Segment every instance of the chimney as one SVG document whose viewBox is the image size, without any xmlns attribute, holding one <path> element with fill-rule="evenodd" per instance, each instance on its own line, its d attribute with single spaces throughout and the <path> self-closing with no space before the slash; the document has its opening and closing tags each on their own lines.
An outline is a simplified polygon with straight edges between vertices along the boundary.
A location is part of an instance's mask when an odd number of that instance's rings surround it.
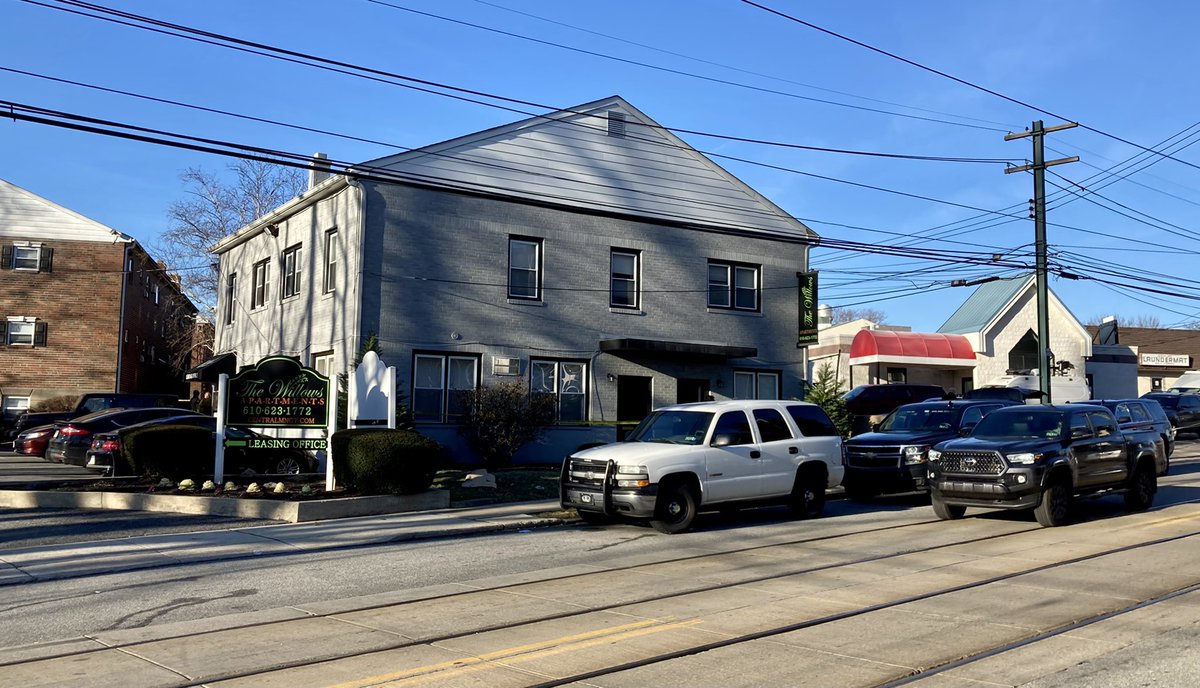
<svg viewBox="0 0 1200 688">
<path fill-rule="evenodd" d="M 318 152 L 313 154 L 309 169 L 308 182 L 308 190 L 311 190 L 331 176 L 331 166 L 325 153 Z"/>
<path fill-rule="evenodd" d="M 1096 336 L 1093 341 L 1098 344 L 1103 345 L 1119 345 L 1119 332 L 1117 320 L 1116 316 L 1107 316 L 1102 319 Z"/>
<path fill-rule="evenodd" d="M 823 330 L 832 326 L 832 308 L 826 304 L 819 304 L 817 310 L 818 330 Z"/>
</svg>

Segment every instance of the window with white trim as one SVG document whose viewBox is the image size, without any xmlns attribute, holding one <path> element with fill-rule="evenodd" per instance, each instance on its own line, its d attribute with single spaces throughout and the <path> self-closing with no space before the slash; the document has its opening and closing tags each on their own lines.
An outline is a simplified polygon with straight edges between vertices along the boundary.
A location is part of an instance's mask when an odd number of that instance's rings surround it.
<svg viewBox="0 0 1200 688">
<path fill-rule="evenodd" d="M 337 243 L 338 232 L 335 228 L 327 231 L 325 235 L 324 250 L 323 293 L 332 293 L 335 289 L 337 270 L 337 262 L 338 258 Z"/>
<path fill-rule="evenodd" d="M 334 352 L 331 351 L 312 355 L 312 368 L 325 377 L 330 377 L 332 369 Z"/>
<path fill-rule="evenodd" d="M 530 363 L 530 396 L 552 396 L 555 401 L 555 419 L 562 422 L 581 422 L 587 420 L 587 363 L 582 361 L 565 361 L 532 359 Z"/>
<path fill-rule="evenodd" d="M 285 299 L 299 295 L 302 279 L 301 266 L 301 260 L 302 252 L 301 245 L 297 244 L 285 250 L 281 256 L 281 279 L 282 285 L 281 298 Z"/>
<path fill-rule="evenodd" d="M 237 272 L 230 274 L 227 278 L 226 284 L 225 305 L 225 320 L 226 324 L 232 324 L 235 322 L 236 306 L 236 294 Z"/>
<path fill-rule="evenodd" d="M 47 323 L 36 318 L 24 316 L 11 316 L 3 323 L 4 329 L 0 333 L 2 341 L 9 346 L 46 347 L 46 335 Z"/>
<path fill-rule="evenodd" d="M 30 396 L 19 396 L 5 395 L 3 398 L 3 417 L 12 418 L 24 412 L 28 411 L 30 403 Z"/>
<path fill-rule="evenodd" d="M 455 422 L 467 413 L 468 393 L 478 387 L 479 375 L 479 357 L 430 353 L 414 355 L 413 373 L 412 406 L 414 420 L 429 422 Z"/>
<path fill-rule="evenodd" d="M 734 399 L 743 399 L 780 400 L 780 373 L 771 371 L 734 371 Z"/>
<path fill-rule="evenodd" d="M 13 245 L 11 248 L 12 253 L 11 260 L 11 265 L 12 269 L 19 270 L 38 271 L 40 266 L 42 249 L 41 245 Z"/>
<path fill-rule="evenodd" d="M 510 237 L 509 244 L 509 260 L 508 297 L 517 299 L 542 300 L 542 239 Z"/>
<path fill-rule="evenodd" d="M 254 264 L 252 270 L 252 287 L 251 310 L 263 307 L 266 303 L 267 298 L 269 294 L 269 268 L 270 260 L 266 259 Z"/>
<path fill-rule="evenodd" d="M 617 308 L 628 308 L 635 309 L 639 307 L 640 299 L 639 269 L 640 257 L 640 252 L 627 250 L 612 249 L 610 256 L 610 306 Z"/>
<path fill-rule="evenodd" d="M 708 261 L 708 304 L 710 308 L 756 311 L 760 310 L 760 266 L 718 261 Z"/>
</svg>

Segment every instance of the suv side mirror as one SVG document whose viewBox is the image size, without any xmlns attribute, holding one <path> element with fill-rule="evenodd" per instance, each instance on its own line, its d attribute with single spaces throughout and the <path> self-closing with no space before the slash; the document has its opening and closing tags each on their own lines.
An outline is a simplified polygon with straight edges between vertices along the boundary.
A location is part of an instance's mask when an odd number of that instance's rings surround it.
<svg viewBox="0 0 1200 688">
<path fill-rule="evenodd" d="M 974 428 L 976 424 L 970 424 L 962 426 L 959 430 L 957 434 L 961 437 L 966 437 L 970 435 Z"/>
<path fill-rule="evenodd" d="M 736 436 L 732 434 L 722 433 L 714 436 L 711 442 L 711 447 L 722 447 L 731 445 L 735 443 Z"/>
</svg>

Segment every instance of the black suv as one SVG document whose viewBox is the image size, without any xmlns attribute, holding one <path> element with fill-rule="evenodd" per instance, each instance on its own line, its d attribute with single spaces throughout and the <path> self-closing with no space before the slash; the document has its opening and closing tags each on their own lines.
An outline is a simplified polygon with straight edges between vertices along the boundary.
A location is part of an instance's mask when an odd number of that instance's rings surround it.
<svg viewBox="0 0 1200 688">
<path fill-rule="evenodd" d="M 1159 402 L 1171 423 L 1175 428 L 1177 435 L 1185 433 L 1200 433 L 1200 394 L 1190 393 L 1162 392 L 1153 392 L 1142 395 L 1142 399 L 1152 399 Z"/>
<path fill-rule="evenodd" d="M 851 499 L 861 499 L 887 492 L 904 492 L 928 489 L 926 481 L 928 450 L 938 443 L 964 434 L 976 425 L 985 414 L 1012 403 L 1005 401 L 952 400 L 907 404 L 893 411 L 872 431 L 855 436 L 845 444 L 845 471 L 842 483 Z"/>
<path fill-rule="evenodd" d="M 1138 399 L 1115 399 L 1095 400 L 1086 403 L 1101 405 L 1112 411 L 1123 431 L 1134 430 L 1152 430 L 1158 433 L 1162 440 L 1165 455 L 1168 459 L 1173 453 L 1175 445 L 1176 429 L 1171 423 L 1163 408 L 1156 400 L 1148 398 Z M 1169 469 L 1169 462 L 1165 468 Z"/>
<path fill-rule="evenodd" d="M 901 405 L 945 397 L 945 389 L 936 385 L 898 383 L 889 384 L 861 385 L 841 396 L 851 417 L 851 434 L 854 435 L 869 431 L 873 423 L 880 422 L 888 414 Z"/>
<path fill-rule="evenodd" d="M 1123 494 L 1127 510 L 1136 511 L 1150 507 L 1157 489 L 1157 476 L 1166 462 L 1157 433 L 1153 431 L 1122 431 L 1109 409 L 1089 404 L 1011 406 L 991 412 L 976 425 L 969 437 L 942 442 L 929 452 L 929 480 L 934 513 L 942 520 L 962 518 L 967 507 L 1002 509 L 1031 509 L 1041 526 L 1058 526 L 1069 522 L 1073 498 L 1116 492 Z"/>
</svg>

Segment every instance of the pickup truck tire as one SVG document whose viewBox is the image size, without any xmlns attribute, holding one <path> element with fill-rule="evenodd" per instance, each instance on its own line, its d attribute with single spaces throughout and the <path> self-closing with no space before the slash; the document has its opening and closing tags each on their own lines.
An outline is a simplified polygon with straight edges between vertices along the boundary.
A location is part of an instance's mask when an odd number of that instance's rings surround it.
<svg viewBox="0 0 1200 688">
<path fill-rule="evenodd" d="M 1132 512 L 1143 511 L 1151 507 L 1157 488 L 1157 480 L 1156 471 L 1149 461 L 1144 460 L 1138 463 L 1127 490 L 1123 496 L 1126 510 Z"/>
<path fill-rule="evenodd" d="M 958 520 L 963 518 L 966 507 L 963 506 L 949 505 L 936 497 L 932 497 L 931 502 L 935 515 L 941 520 Z"/>
<path fill-rule="evenodd" d="M 1044 527 L 1055 527 L 1067 524 L 1070 518 L 1072 494 L 1070 482 L 1063 476 L 1052 476 L 1042 493 L 1040 502 L 1034 509 L 1034 514 L 1038 523 Z"/>
<path fill-rule="evenodd" d="M 826 481 L 824 473 L 817 470 L 802 468 L 797 475 L 787 505 L 792 515 L 797 518 L 804 519 L 816 518 L 820 516 L 824 509 L 826 498 Z"/>
<path fill-rule="evenodd" d="M 697 501 L 693 487 L 683 482 L 673 482 L 667 484 L 658 497 L 654 516 L 650 521 L 652 527 L 659 532 L 666 534 L 673 534 L 685 531 L 690 528 L 696 514 Z"/>
</svg>

